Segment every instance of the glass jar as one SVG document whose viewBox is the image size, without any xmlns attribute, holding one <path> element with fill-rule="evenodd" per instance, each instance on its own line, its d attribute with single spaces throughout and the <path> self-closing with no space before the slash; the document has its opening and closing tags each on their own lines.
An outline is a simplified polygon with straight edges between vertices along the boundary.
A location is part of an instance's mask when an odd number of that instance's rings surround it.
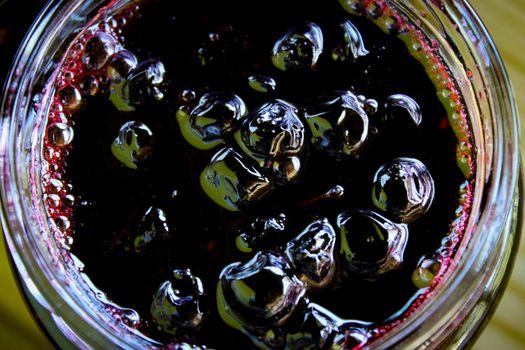
<svg viewBox="0 0 525 350">
<path fill-rule="evenodd" d="M 518 137 L 518 117 L 511 87 L 499 55 L 482 23 L 466 1 L 411 1 L 393 1 L 393 6 L 419 27 L 435 44 L 458 84 L 469 116 L 477 153 L 477 169 L 472 210 L 465 235 L 458 248 L 457 258 L 446 274 L 446 282 L 438 285 L 432 292 L 432 296 L 393 332 L 389 332 L 373 341 L 369 346 L 380 349 L 392 348 L 407 349 L 444 347 L 461 348 L 472 342 L 488 320 L 504 289 L 514 257 L 521 228 L 521 188 Z M 38 18 L 20 48 L 3 94 L 1 111 L 0 156 L 2 208 L 2 223 L 9 251 L 24 292 L 45 330 L 60 348 L 143 348 L 160 346 L 126 325 L 123 320 L 111 316 L 102 308 L 81 267 L 54 238 L 42 199 L 41 160 L 46 117 L 53 88 L 47 84 L 54 76 L 68 45 L 68 39 L 94 20 L 106 2 L 100 0 L 86 1 L 51 1 Z M 128 3 L 121 0 L 110 2 L 110 12 Z"/>
</svg>

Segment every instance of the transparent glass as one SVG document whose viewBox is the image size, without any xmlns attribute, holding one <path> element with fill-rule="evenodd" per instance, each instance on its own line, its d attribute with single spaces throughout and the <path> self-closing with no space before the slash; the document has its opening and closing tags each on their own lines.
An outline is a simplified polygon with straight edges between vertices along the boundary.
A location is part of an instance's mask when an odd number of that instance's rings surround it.
<svg viewBox="0 0 525 350">
<path fill-rule="evenodd" d="M 373 348 L 392 348 L 407 349 L 449 347 L 461 348 L 469 345 L 488 319 L 504 288 L 511 266 L 521 228 L 520 163 L 518 140 L 518 117 L 511 87 L 499 55 L 482 23 L 466 1 L 438 1 L 407 0 L 392 2 L 395 7 L 420 27 L 425 34 L 439 44 L 440 55 L 444 58 L 459 86 L 469 115 L 477 152 L 477 174 L 472 213 L 454 265 L 447 273 L 446 279 L 414 314 L 390 332 L 369 344 Z M 88 24 L 94 21 L 99 9 L 109 4 L 103 0 L 78 1 L 51 1 L 36 21 L 20 49 L 4 90 L 1 107 L 0 152 L 2 223 L 8 247 L 23 289 L 44 326 L 60 347 L 97 348 L 131 348 L 142 349 L 161 345 L 135 331 L 103 310 L 79 265 L 52 237 L 52 232 L 42 200 L 40 165 L 45 118 L 50 107 L 48 97 L 54 92 L 47 84 L 53 77 L 71 37 Z M 124 5 L 128 1 L 110 1 L 113 10 Z"/>
</svg>

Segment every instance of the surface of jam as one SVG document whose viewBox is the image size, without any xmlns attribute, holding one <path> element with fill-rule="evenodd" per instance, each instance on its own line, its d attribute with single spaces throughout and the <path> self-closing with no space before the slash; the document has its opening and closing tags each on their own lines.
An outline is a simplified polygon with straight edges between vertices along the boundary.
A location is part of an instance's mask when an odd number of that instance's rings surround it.
<svg viewBox="0 0 525 350">
<path fill-rule="evenodd" d="M 43 158 L 46 205 L 56 231 L 55 237 L 84 264 L 83 272 L 121 314 L 127 314 L 125 322 L 161 344 L 185 343 L 217 348 L 358 348 L 380 336 L 409 316 L 440 280 L 454 254 L 468 216 L 473 170 L 469 130 L 454 83 L 431 43 L 385 1 L 341 2 L 266 1 L 262 3 L 146 1 L 134 3 L 109 16 L 105 13 L 75 38 L 55 80 L 56 91 L 49 115 Z"/>
</svg>

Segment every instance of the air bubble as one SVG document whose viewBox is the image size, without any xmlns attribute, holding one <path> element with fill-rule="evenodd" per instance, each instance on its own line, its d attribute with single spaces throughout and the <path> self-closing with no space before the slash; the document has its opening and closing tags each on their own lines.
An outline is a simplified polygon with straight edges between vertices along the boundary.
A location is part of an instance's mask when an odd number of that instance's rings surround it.
<svg viewBox="0 0 525 350">
<path fill-rule="evenodd" d="M 47 146 L 49 147 L 44 147 L 43 152 L 43 158 L 48 161 L 51 162 L 53 161 L 55 154 L 55 148 L 52 146 Z"/>
<path fill-rule="evenodd" d="M 68 145 L 72 142 L 74 135 L 73 128 L 66 124 L 62 123 L 54 123 L 49 126 L 47 133 L 49 142 L 54 145 L 60 147 L 64 147 Z"/>
<path fill-rule="evenodd" d="M 236 244 L 238 249 L 243 252 L 250 252 L 255 249 L 260 249 L 263 247 L 270 245 L 281 237 L 282 237 L 285 231 L 286 219 L 286 215 L 281 213 L 280 215 L 267 217 L 257 217 L 248 227 L 241 229 L 237 232 Z"/>
<path fill-rule="evenodd" d="M 337 91 L 331 94 L 323 96 L 317 104 L 306 109 L 305 114 L 306 119 L 312 133 L 312 142 L 317 149 L 324 152 L 333 157 L 339 158 L 358 155 L 368 136 L 368 126 L 369 122 L 368 117 L 357 97 L 349 91 Z"/>
<path fill-rule="evenodd" d="M 364 104 L 364 108 L 366 112 L 370 115 L 370 114 L 374 114 L 377 112 L 379 105 L 376 99 L 367 99 Z"/>
<path fill-rule="evenodd" d="M 127 19 L 124 17 L 119 17 L 117 20 L 119 28 L 120 27 L 124 27 L 127 23 Z"/>
<path fill-rule="evenodd" d="M 243 326 L 248 328 L 282 324 L 291 314 L 306 291 L 304 285 L 297 277 L 290 274 L 290 268 L 285 259 L 269 251 L 260 251 L 251 260 L 245 263 L 239 262 L 226 266 L 220 274 L 219 288 L 219 297 L 223 297 L 227 306 L 224 311 L 231 317 L 238 320 Z"/>
<path fill-rule="evenodd" d="M 126 326 L 135 328 L 138 327 L 141 321 L 139 313 L 135 310 L 121 307 L 106 300 L 106 303 L 110 303 L 107 306 L 110 308 L 114 309 L 113 316 L 116 316 L 117 320 L 120 319 Z"/>
<path fill-rule="evenodd" d="M 71 55 L 72 57 L 76 57 L 80 54 L 81 54 L 84 49 L 84 45 L 82 44 L 86 41 L 81 39 L 80 37 L 79 40 L 73 45 Z"/>
<path fill-rule="evenodd" d="M 84 52 L 82 56 L 82 61 L 88 70 L 97 70 L 103 67 L 111 56 L 112 56 L 115 50 L 115 40 L 109 35 L 103 32 L 99 32 L 92 37 L 87 40 L 85 47 Z"/>
<path fill-rule="evenodd" d="M 63 190 L 64 186 L 63 182 L 57 179 L 53 179 L 53 178 L 49 180 L 49 185 L 48 183 L 47 189 L 49 193 L 53 193 L 58 194 Z"/>
<path fill-rule="evenodd" d="M 413 272 L 412 277 L 412 281 L 414 285 L 418 288 L 425 288 L 429 287 L 433 284 L 435 277 L 439 274 L 442 265 L 441 260 L 438 256 L 434 254 L 432 255 L 422 257 L 418 263 L 416 268 Z"/>
<path fill-rule="evenodd" d="M 302 169 L 300 157 L 290 156 L 292 157 L 282 157 L 277 160 L 272 161 L 267 168 L 265 168 L 266 171 L 272 178 L 275 182 L 282 185 L 294 182 L 298 179 Z"/>
<path fill-rule="evenodd" d="M 44 197 L 46 197 L 46 203 L 48 207 L 53 208 L 57 208 L 59 207 L 61 203 L 61 199 L 59 195 L 55 194 L 48 194 Z"/>
<path fill-rule="evenodd" d="M 340 44 L 334 49 L 332 57 L 333 57 L 335 61 L 340 61 L 340 62 L 349 60 L 354 61 L 360 57 L 366 56 L 369 52 L 365 48 L 363 39 L 357 27 L 356 27 L 349 21 L 345 21 L 340 25 L 343 31 L 344 44 Z"/>
<path fill-rule="evenodd" d="M 363 322 L 351 321 L 343 320 L 328 310 L 317 304 L 313 303 L 309 303 L 303 313 L 301 323 L 299 327 L 294 327 L 292 332 L 288 333 L 286 337 L 286 345 L 285 349 L 360 349 L 368 340 L 368 335 L 364 327 L 369 325 Z"/>
<path fill-rule="evenodd" d="M 259 75 L 252 75 L 248 77 L 248 83 L 251 88 L 256 91 L 264 93 L 275 91 L 276 87 L 276 83 L 274 79 L 270 77 Z"/>
<path fill-rule="evenodd" d="M 341 253 L 344 257 L 346 262 L 346 267 L 352 272 L 365 275 L 369 277 L 374 277 L 389 271 L 399 268 L 403 261 L 403 256 L 408 237 L 408 227 L 404 224 L 398 224 L 393 222 L 374 212 L 366 210 L 349 210 L 338 215 L 337 222 L 341 237 Z"/>
<path fill-rule="evenodd" d="M 56 113 L 64 112 L 63 111 L 63 105 L 58 102 L 54 102 L 51 107 L 51 112 Z"/>
<path fill-rule="evenodd" d="M 67 114 L 63 112 L 59 112 L 61 113 L 54 114 L 50 114 L 49 119 L 50 120 L 55 120 L 58 122 L 62 123 L 67 124 L 69 120 L 68 114 Z"/>
<path fill-rule="evenodd" d="M 273 188 L 268 178 L 261 174 L 258 169 L 254 167 L 250 164 L 249 159 L 245 159 L 238 153 L 231 148 L 223 148 L 214 155 L 200 177 L 200 181 L 202 188 L 209 198 L 213 200 L 218 205 L 230 211 L 238 211 L 239 207 L 259 200 L 263 198 L 271 192 Z"/>
<path fill-rule="evenodd" d="M 236 246 L 239 251 L 245 253 L 251 253 L 253 250 L 251 242 L 250 244 L 251 238 L 246 233 L 242 233 L 237 236 L 236 235 L 235 244 Z"/>
<path fill-rule="evenodd" d="M 106 23 L 110 25 L 113 29 L 117 29 L 118 27 L 118 23 L 116 19 L 111 16 L 109 16 L 109 17 L 105 19 Z"/>
<path fill-rule="evenodd" d="M 432 202 L 434 195 L 434 183 L 432 178 L 425 165 L 418 160 L 413 158 L 396 158 L 380 167 L 374 175 L 372 197 L 375 206 L 385 212 L 394 219 L 407 223 L 411 223 L 424 214 L 429 208 Z"/>
<path fill-rule="evenodd" d="M 73 78 L 74 78 L 74 74 L 70 71 L 66 71 L 63 75 L 63 78 L 65 82 L 70 83 Z"/>
<path fill-rule="evenodd" d="M 141 253 L 153 242 L 159 239 L 164 239 L 168 237 L 170 232 L 167 221 L 166 213 L 162 209 L 155 207 L 149 207 L 142 218 L 138 226 L 137 232 L 142 233 L 134 239 L 134 252 Z"/>
<path fill-rule="evenodd" d="M 439 254 L 445 259 L 446 259 L 452 255 L 452 249 L 444 247 L 443 246 L 440 250 L 439 248 Z"/>
<path fill-rule="evenodd" d="M 69 207 L 73 207 L 76 201 L 74 196 L 70 194 L 67 194 L 64 198 L 63 202 L 65 203 L 63 204 Z"/>
<path fill-rule="evenodd" d="M 336 239 L 335 231 L 329 223 L 327 219 L 318 219 L 306 227 L 305 230 L 292 240 L 286 245 L 285 254 L 293 267 L 299 271 L 301 280 L 309 287 L 324 287 L 329 283 L 334 275 L 336 267 L 335 265 L 334 250 Z"/>
<path fill-rule="evenodd" d="M 401 22 L 397 16 L 390 16 L 385 19 L 385 25 L 390 34 L 396 34 L 403 31 L 402 23 Z"/>
<path fill-rule="evenodd" d="M 422 121 L 422 115 L 421 110 L 419 104 L 415 100 L 410 97 L 406 95 L 400 94 L 395 94 L 388 97 L 385 103 L 385 107 L 390 114 L 389 117 L 391 118 L 395 118 L 395 109 L 400 108 L 406 112 L 416 125 L 419 125 Z"/>
<path fill-rule="evenodd" d="M 323 50 L 323 36 L 321 28 L 313 22 L 307 22 L 301 26 L 293 27 L 275 43 L 272 53 L 272 61 L 275 67 L 283 71 L 290 69 L 311 68 L 316 64 Z"/>
<path fill-rule="evenodd" d="M 135 69 L 138 63 L 137 59 L 134 54 L 127 50 L 121 50 L 114 54 L 111 58 L 108 64 L 107 69 L 107 75 L 112 83 L 118 83 L 126 79 L 132 70 Z"/>
<path fill-rule="evenodd" d="M 219 33 L 214 32 L 210 32 L 208 35 L 209 40 L 213 42 L 213 41 L 217 41 L 221 38 L 220 37 Z"/>
<path fill-rule="evenodd" d="M 286 156 L 298 155 L 303 151 L 304 145 L 304 126 L 298 116 L 298 109 L 291 104 L 282 100 L 274 100 L 261 106 L 246 117 L 241 126 L 238 136 L 241 145 L 247 152 L 251 156 L 256 159 L 261 158 L 265 159 Z"/>
<path fill-rule="evenodd" d="M 148 158 L 152 151 L 153 139 L 153 133 L 145 124 L 135 121 L 130 121 L 121 126 L 118 136 L 112 143 L 111 148 L 112 153 L 122 164 L 131 169 L 137 169 L 139 163 Z"/>
<path fill-rule="evenodd" d="M 336 335 L 334 336 L 330 349 L 361 349 L 367 342 L 369 338 L 367 332 L 363 329 L 355 326 L 351 324 L 340 326 L 338 331 Z"/>
<path fill-rule="evenodd" d="M 84 96 L 96 96 L 96 95 L 99 91 L 99 83 L 98 81 L 93 75 L 87 74 L 79 81 L 79 87 L 81 91 Z"/>
<path fill-rule="evenodd" d="M 63 232 L 70 228 L 71 224 L 68 218 L 64 216 L 59 216 L 54 219 L 54 221 L 56 226 L 59 230 Z"/>
<path fill-rule="evenodd" d="M 60 101 L 63 107 L 68 110 L 77 110 L 82 104 L 82 96 L 80 90 L 76 86 L 72 85 L 67 85 L 58 91 L 58 96 Z"/>
<path fill-rule="evenodd" d="M 384 5 L 382 1 L 383 0 L 373 0 L 368 2 L 366 8 L 365 7 L 365 12 L 367 16 L 373 19 L 376 19 L 382 16 L 384 11 Z"/>
<path fill-rule="evenodd" d="M 182 91 L 180 95 L 183 102 L 190 102 L 196 99 L 196 93 L 194 90 L 188 89 L 186 89 Z"/>
<path fill-rule="evenodd" d="M 165 72 L 165 68 L 163 63 L 159 60 L 154 59 L 150 59 L 141 62 L 131 73 L 129 79 L 132 80 L 141 78 L 147 81 L 153 85 L 157 85 L 161 84 L 164 80 Z"/>
<path fill-rule="evenodd" d="M 165 332 L 175 335 L 180 335 L 180 331 L 193 330 L 197 330 L 202 324 L 207 314 L 203 308 L 205 295 L 204 289 L 201 279 L 194 275 L 190 269 L 178 269 L 173 271 L 173 277 L 167 281 L 163 282 L 154 296 L 151 304 L 150 311 L 154 322 Z"/>
<path fill-rule="evenodd" d="M 196 107 L 188 114 L 181 110 L 178 111 L 176 116 L 183 136 L 187 142 L 196 148 L 203 150 L 210 149 L 220 144 L 225 136 L 236 128 L 239 122 L 246 114 L 246 106 L 243 100 L 238 96 L 232 93 L 224 92 L 214 92 L 205 94 L 201 97 Z"/>
<path fill-rule="evenodd" d="M 145 104 L 149 100 L 160 101 L 165 97 L 160 85 L 164 82 L 165 70 L 164 65 L 160 60 L 151 59 L 140 62 L 129 74 L 126 79 L 116 84 L 112 84 L 112 90 L 110 96 L 110 100 L 119 111 L 134 111 L 137 106 Z"/>
<path fill-rule="evenodd" d="M 302 316 L 301 324 L 298 329 L 286 335 L 286 345 L 285 349 L 333 349 L 329 346 L 331 340 L 337 332 L 338 326 L 342 321 L 335 315 L 318 304 L 313 303 L 309 303 Z"/>
</svg>

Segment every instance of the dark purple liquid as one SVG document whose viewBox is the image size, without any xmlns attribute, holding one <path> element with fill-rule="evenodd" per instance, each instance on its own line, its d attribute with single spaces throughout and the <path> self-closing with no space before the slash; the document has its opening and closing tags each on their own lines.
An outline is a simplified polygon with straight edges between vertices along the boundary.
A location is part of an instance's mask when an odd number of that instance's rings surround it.
<svg viewBox="0 0 525 350">
<path fill-rule="evenodd" d="M 158 86 L 164 97 L 155 99 L 150 89 L 145 91 L 133 111 L 119 111 L 108 97 L 114 86 L 99 80 L 99 91 L 92 96 L 82 95 L 82 106 L 65 109 L 67 122 L 74 128 L 74 141 L 66 147 L 69 154 L 58 157 L 56 174 L 61 173 L 63 183 L 72 184 L 72 190 L 60 190 L 76 197 L 72 209 L 58 209 L 51 215 L 66 217 L 72 222 L 63 230 L 73 237 L 72 251 L 85 265 L 85 272 L 99 289 L 118 305 L 136 310 L 142 319 L 139 329 L 149 336 L 165 343 L 183 341 L 218 348 L 254 348 L 252 340 L 224 322 L 216 310 L 216 287 L 222 270 L 231 263 L 248 261 L 258 250 L 269 250 L 284 256 L 283 247 L 315 220 L 325 217 L 334 228 L 337 236 L 334 252 L 336 271 L 328 285 L 318 289 L 309 289 L 282 328 L 285 333 L 297 333 L 309 303 L 316 303 L 359 328 L 372 339 L 377 331 L 406 316 L 416 294 L 425 292 L 414 285 L 412 275 L 422 257 L 441 251 L 443 239 L 451 230 L 458 206 L 468 212 L 468 204 L 460 203 L 460 189 L 467 181 L 457 164 L 456 148 L 459 142 L 448 122 L 447 112 L 436 95 L 436 88 L 422 65 L 408 51 L 405 44 L 394 35 L 385 33 L 367 17 L 350 15 L 336 2 L 319 5 L 292 1 L 288 8 L 277 2 L 258 4 L 231 4 L 200 2 L 145 1 L 140 7 L 140 14 L 117 26 L 124 47 L 136 56 L 139 63 L 153 58 L 163 63 L 167 74 Z M 246 154 L 233 135 L 242 123 L 234 124 L 232 132 L 222 136 L 223 143 L 209 150 L 199 150 L 191 146 L 182 134 L 176 115 L 178 109 L 192 110 L 204 94 L 218 91 L 233 93 L 241 97 L 250 112 L 270 101 L 283 100 L 297 107 L 297 114 L 304 126 L 304 145 L 300 153 L 301 165 L 300 175 L 290 183 L 276 185 L 263 199 L 239 203 L 239 211 L 229 211 L 218 206 L 202 188 L 199 177 L 214 155 L 226 145 L 242 155 L 245 162 L 257 167 L 257 162 Z M 433 179 L 434 195 L 430 208 L 416 220 L 407 223 L 408 238 L 401 266 L 385 273 L 364 275 L 346 267 L 337 224 L 338 215 L 346 211 L 361 209 L 377 212 L 396 221 L 390 214 L 380 211 L 372 200 L 373 178 L 378 168 L 398 157 L 414 158 L 425 164 Z M 304 117 L 326 94 L 346 90 L 378 102 L 377 112 L 368 112 L 368 133 L 364 145 L 347 157 L 331 156 L 311 142 L 313 135 Z M 163 282 L 173 278 L 173 270 L 188 269 L 202 281 L 204 292 L 201 302 L 204 318 L 199 327 L 180 327 L 176 335 L 160 330 L 150 313 L 152 298 Z M 325 49 L 313 67 L 280 70 L 272 63 L 271 55 L 275 42 L 292 27 L 312 22 L 322 29 Z M 137 162 L 137 169 L 131 169 L 116 158 L 111 147 L 123 124 L 130 121 L 140 122 L 149 127 L 147 154 Z M 341 23 L 349 20 L 359 30 L 368 54 L 345 62 L 335 61 L 330 50 L 341 43 Z M 406 110 L 384 104 L 394 94 L 403 94 L 418 102 L 423 120 L 417 126 Z M 271 77 L 276 83 L 275 91 L 259 92 L 249 85 L 249 76 Z M 285 217 L 284 229 L 262 229 L 261 218 L 276 218 Z M 104 68 L 76 71 L 70 83 L 76 85 L 87 73 L 99 77 Z M 237 241 L 240 233 L 247 233 L 253 248 L 251 252 L 239 251 Z M 337 186 L 344 190 L 338 196 L 323 195 Z M 196 99 L 184 98 L 184 90 L 194 91 Z M 446 267 L 449 257 L 439 254 L 439 263 Z M 143 236 L 153 226 L 157 230 L 155 237 Z M 374 252 L 354 251 L 356 255 L 373 256 Z M 357 242 L 354 247 L 366 246 L 366 242 Z M 159 209 L 166 220 L 159 220 Z"/>
</svg>

